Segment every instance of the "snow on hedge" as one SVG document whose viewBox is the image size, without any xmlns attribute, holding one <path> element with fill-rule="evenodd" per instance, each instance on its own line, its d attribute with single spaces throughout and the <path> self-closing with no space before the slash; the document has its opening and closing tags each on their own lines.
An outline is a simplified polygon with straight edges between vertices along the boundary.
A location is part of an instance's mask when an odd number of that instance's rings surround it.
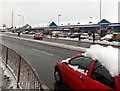
<svg viewBox="0 0 120 91">
<path fill-rule="evenodd" d="M 119 73 L 120 75 L 120 69 L 118 72 L 118 63 L 120 63 L 120 59 L 118 57 L 118 52 L 120 52 L 120 49 L 114 48 L 111 46 L 105 47 L 98 45 L 93 45 L 89 48 L 91 49 L 89 49 L 83 54 L 86 55 L 88 57 L 93 58 L 93 60 L 98 60 L 102 65 L 106 67 L 106 68 L 112 76 L 113 77 L 118 76 Z"/>
</svg>

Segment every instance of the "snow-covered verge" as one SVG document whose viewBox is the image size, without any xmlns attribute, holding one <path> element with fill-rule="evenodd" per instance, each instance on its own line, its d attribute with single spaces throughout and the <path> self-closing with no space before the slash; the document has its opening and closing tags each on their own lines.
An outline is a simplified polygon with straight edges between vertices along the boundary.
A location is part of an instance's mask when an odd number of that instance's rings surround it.
<svg viewBox="0 0 120 91">
<path fill-rule="evenodd" d="M 1 57 L 0 59 L 0 90 L 3 89 L 16 89 L 17 87 L 16 81 L 11 72 L 8 68 L 7 69 L 4 63 L 3 64 Z"/>
<path fill-rule="evenodd" d="M 119 42 L 120 44 L 120 42 L 114 41 L 110 42 L 105 40 L 101 41 L 99 40 L 95 40 L 95 42 L 92 41 L 94 40 L 85 39 L 81 39 L 81 41 L 79 42 L 83 43 L 81 42 L 85 43 L 89 43 L 96 44 L 105 45 L 118 46 L 116 47 L 120 46 Z M 64 38 L 58 37 L 60 38 L 51 37 L 54 39 L 67 40 L 74 41 L 78 41 L 78 38 Z M 48 36 L 47 38 L 52 38 Z"/>
<path fill-rule="evenodd" d="M 114 48 L 111 46 L 105 47 L 98 45 L 93 45 L 90 47 L 91 48 L 87 50 L 86 53 L 83 54 L 86 55 L 88 57 L 92 58 L 94 60 L 98 60 L 102 65 L 106 67 L 106 68 L 113 77 L 118 76 L 119 73 L 120 75 L 120 70 L 117 69 L 120 69 L 118 65 L 120 65 L 119 62 L 120 64 L 120 58 L 119 60 L 118 55 L 120 51 L 120 49 Z"/>
</svg>

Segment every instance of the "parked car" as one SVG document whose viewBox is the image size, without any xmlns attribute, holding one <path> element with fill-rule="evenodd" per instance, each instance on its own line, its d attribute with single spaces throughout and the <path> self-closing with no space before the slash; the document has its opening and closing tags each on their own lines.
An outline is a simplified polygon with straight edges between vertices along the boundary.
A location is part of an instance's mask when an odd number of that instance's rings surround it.
<svg viewBox="0 0 120 91">
<path fill-rule="evenodd" d="M 34 37 L 34 39 L 38 39 L 42 40 L 43 39 L 43 35 L 41 34 L 35 34 Z"/>
<path fill-rule="evenodd" d="M 100 35 L 99 34 L 95 34 L 95 40 L 99 40 L 100 39 Z M 89 40 L 93 40 L 93 33 L 89 38 Z"/>
<path fill-rule="evenodd" d="M 109 41 L 113 41 L 113 34 L 108 34 L 106 35 L 99 40 L 103 41 L 104 40 Z"/>
<path fill-rule="evenodd" d="M 89 37 L 88 33 L 82 33 L 81 35 L 81 39 L 88 39 Z"/>
<path fill-rule="evenodd" d="M 68 32 L 67 37 L 71 37 L 69 36 L 72 35 L 72 33 L 69 33 Z"/>
<path fill-rule="evenodd" d="M 32 35 L 36 33 L 32 31 L 28 33 Z"/>
<path fill-rule="evenodd" d="M 80 54 L 81 55 L 77 55 L 71 58 L 69 58 L 65 60 L 60 61 L 56 64 L 55 68 L 54 75 L 56 82 L 60 84 L 64 82 L 67 86 L 76 91 L 76 90 L 81 89 L 118 89 L 118 78 L 120 78 L 120 74 L 116 77 L 112 77 L 107 69 L 98 61 L 96 61 L 90 58 L 86 57 L 85 56 Z"/>
<path fill-rule="evenodd" d="M 71 38 L 78 38 L 80 33 L 74 33 L 69 36 Z"/>
<path fill-rule="evenodd" d="M 29 31 L 24 31 L 23 34 L 29 34 Z"/>
<path fill-rule="evenodd" d="M 63 38 L 67 37 L 67 34 L 63 33 L 58 34 L 58 37 L 65 37 Z"/>
</svg>

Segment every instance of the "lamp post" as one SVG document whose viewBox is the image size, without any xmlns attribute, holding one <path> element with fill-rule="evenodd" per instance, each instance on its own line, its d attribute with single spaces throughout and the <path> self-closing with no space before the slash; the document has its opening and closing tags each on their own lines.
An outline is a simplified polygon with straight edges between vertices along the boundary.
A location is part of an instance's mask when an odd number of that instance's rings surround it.
<svg viewBox="0 0 120 91">
<path fill-rule="evenodd" d="M 12 12 L 12 29 L 13 27 L 13 10 Z"/>
<path fill-rule="evenodd" d="M 59 27 L 60 17 L 61 15 L 58 15 L 58 25 Z"/>
<path fill-rule="evenodd" d="M 91 20 L 92 22 L 92 17 L 90 17 L 91 21 L 89 22 L 90 26 L 90 31 L 88 33 L 90 37 L 92 30 L 92 24 Z"/>
<path fill-rule="evenodd" d="M 100 22 L 101 20 L 101 0 L 100 1 Z"/>
<path fill-rule="evenodd" d="M 24 16 L 22 15 L 17 15 L 22 17 L 22 25 L 24 25 Z"/>
<path fill-rule="evenodd" d="M 91 29 L 90 29 L 92 32 L 92 22 L 91 21 L 92 21 L 92 17 L 90 17 L 91 20 L 89 23 L 90 25 L 91 23 Z"/>
</svg>

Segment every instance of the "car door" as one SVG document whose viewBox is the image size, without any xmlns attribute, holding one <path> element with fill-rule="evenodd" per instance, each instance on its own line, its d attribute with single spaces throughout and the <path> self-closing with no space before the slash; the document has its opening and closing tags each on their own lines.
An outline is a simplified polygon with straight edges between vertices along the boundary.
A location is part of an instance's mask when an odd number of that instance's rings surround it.
<svg viewBox="0 0 120 91">
<path fill-rule="evenodd" d="M 71 88 L 74 89 L 86 89 L 87 85 L 86 87 L 86 84 L 88 80 L 87 73 L 88 75 L 88 70 L 92 62 L 92 59 L 86 57 L 80 56 L 81 57 L 76 57 L 70 60 L 69 61 L 68 65 L 64 65 L 63 69 L 62 70 L 62 74 L 64 82 Z"/>
<path fill-rule="evenodd" d="M 88 85 L 89 89 L 112 89 L 113 88 L 114 90 L 115 86 L 115 83 L 114 78 L 110 75 L 108 71 L 105 67 L 100 64 L 102 63 L 96 62 L 93 68 L 92 73 L 89 80 L 87 81 L 89 81 L 87 87 Z"/>
</svg>

